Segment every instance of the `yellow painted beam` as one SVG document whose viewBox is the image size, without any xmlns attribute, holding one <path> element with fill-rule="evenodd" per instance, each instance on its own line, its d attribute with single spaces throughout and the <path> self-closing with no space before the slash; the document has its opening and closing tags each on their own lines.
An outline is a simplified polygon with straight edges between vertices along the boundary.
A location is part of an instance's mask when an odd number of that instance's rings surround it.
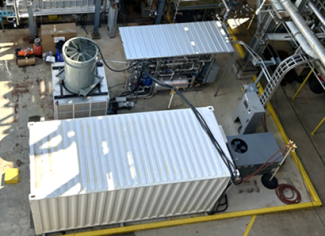
<svg viewBox="0 0 325 236">
<path fill-rule="evenodd" d="M 296 204 L 272 207 L 250 210 L 235 212 L 206 216 L 190 218 L 175 220 L 166 221 L 130 226 L 86 232 L 70 234 L 65 236 L 100 236 L 117 234 L 160 228 L 204 222 L 218 220 L 223 220 L 233 218 L 252 216 L 260 215 L 264 214 L 275 213 L 294 210 L 300 210 L 312 208 L 322 206 L 322 203 L 319 198 L 317 193 L 299 159 L 295 152 L 291 152 L 291 156 L 292 156 L 297 166 L 301 173 L 309 192 L 313 199 L 313 202 L 309 202 Z M 289 140 L 271 104 L 267 103 L 267 108 L 271 115 L 285 143 L 288 143 Z M 245 53 L 240 45 L 236 45 L 239 53 L 243 57 Z M 263 91 L 262 86 L 258 83 L 259 91 L 262 95 Z M 254 82 L 258 78 L 254 75 Z M 233 38 L 236 42 L 237 39 L 234 35 Z"/>
<path fill-rule="evenodd" d="M 248 225 L 245 231 L 243 236 L 248 236 L 249 233 L 253 225 L 256 218 L 256 215 L 255 215 L 253 216 L 252 216 L 251 220 Z"/>
<path fill-rule="evenodd" d="M 235 44 L 236 47 L 239 53 L 242 58 L 245 56 L 245 53 L 241 45 L 239 44 Z M 237 40 L 238 39 L 234 36 L 231 37 L 236 38 L 235 42 Z"/>
<path fill-rule="evenodd" d="M 243 59 L 245 55 L 245 53 L 241 45 L 239 44 L 235 44 L 235 48 L 236 47 L 238 52 Z M 234 41 L 237 41 L 238 40 L 236 36 L 234 34 L 233 30 L 229 27 L 228 26 L 228 30 L 230 34 L 231 34 Z"/>
<path fill-rule="evenodd" d="M 243 211 L 227 213 L 205 216 L 190 218 L 175 220 L 165 221 L 152 223 L 135 225 L 116 228 L 106 229 L 96 231 L 84 232 L 65 235 L 68 236 L 100 236 L 117 234 L 137 231 L 168 227 L 197 223 L 219 220 L 223 220 L 232 218 L 245 217 L 255 215 L 263 215 L 265 214 L 282 212 L 294 210 L 301 210 L 311 208 L 317 206 L 310 202 L 305 203 L 295 204 L 280 206 L 258 209 Z"/>
<path fill-rule="evenodd" d="M 314 135 L 315 133 L 325 120 L 325 116 L 322 120 L 312 132 L 311 134 Z"/>
<path fill-rule="evenodd" d="M 256 15 L 256 11 L 255 11 L 253 16 L 252 17 L 252 18 L 247 28 L 247 30 L 249 30 L 251 26 Z"/>
<path fill-rule="evenodd" d="M 299 93 L 302 88 L 309 78 L 313 72 L 315 68 L 314 66 L 307 76 L 297 91 L 293 97 L 292 100 L 295 100 L 296 97 Z"/>
<path fill-rule="evenodd" d="M 313 199 L 312 205 L 313 207 L 317 207 L 322 206 L 322 203 L 316 191 L 307 174 L 305 170 L 296 153 L 297 152 L 291 151 L 291 155 L 293 158 L 296 164 L 298 169 L 301 173 L 307 187 Z M 282 138 L 286 144 L 290 141 L 285 132 L 282 125 L 277 116 L 271 104 L 269 103 L 268 102 L 267 107 L 267 108 L 271 115 L 278 129 L 278 130 L 282 137 Z M 262 85 L 258 82 L 259 92 L 261 95 L 264 91 Z M 237 40 L 236 36 L 233 36 L 233 40 L 235 41 Z M 255 75 L 253 78 L 254 82 L 255 80 L 256 82 L 257 78 Z M 236 45 L 236 47 L 241 47 L 241 45 Z M 242 58 L 244 57 L 240 52 Z"/>
<path fill-rule="evenodd" d="M 314 201 L 313 202 L 313 206 L 317 207 L 322 205 L 322 203 L 319 198 L 317 193 L 308 176 L 305 170 L 296 153 L 297 152 L 291 151 L 291 155 L 296 164 L 297 167 L 300 171 L 307 187 Z M 279 120 L 271 104 L 269 103 L 268 102 L 267 107 L 267 108 L 271 115 L 285 143 L 287 143 L 290 141 L 285 132 L 282 125 Z M 260 95 L 261 94 L 263 93 L 263 89 L 260 83 L 258 83 Z M 253 78 L 254 82 L 255 80 L 256 82 L 257 78 L 255 75 Z"/>
</svg>

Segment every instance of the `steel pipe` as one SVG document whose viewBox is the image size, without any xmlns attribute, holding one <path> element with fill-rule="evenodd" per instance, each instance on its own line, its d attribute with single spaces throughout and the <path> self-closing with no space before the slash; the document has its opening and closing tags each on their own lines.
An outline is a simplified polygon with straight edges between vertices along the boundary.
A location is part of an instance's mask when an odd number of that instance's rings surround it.
<svg viewBox="0 0 325 236">
<path fill-rule="evenodd" d="M 310 2 L 309 0 L 308 5 L 314 13 L 316 16 L 325 27 L 325 18 L 317 8 L 313 2 L 311 0 Z"/>
<path fill-rule="evenodd" d="M 306 53 L 306 54 L 315 59 L 319 59 L 318 55 L 315 52 L 310 46 L 305 38 L 294 23 L 295 22 L 290 21 L 285 23 L 288 27 L 290 30 L 292 34 L 298 42 L 302 48 Z"/>
<path fill-rule="evenodd" d="M 162 81 L 165 83 L 169 85 L 174 87 L 178 87 L 179 89 L 184 88 L 188 88 L 189 84 L 189 83 L 188 79 L 176 79 L 172 81 Z M 156 83 L 154 85 L 154 93 L 158 92 L 156 91 L 165 90 L 170 90 L 170 88 L 164 87 Z"/>
<path fill-rule="evenodd" d="M 317 38 L 314 33 L 309 27 L 306 23 L 304 19 L 300 14 L 296 6 L 289 0 L 282 0 L 279 2 L 281 2 L 283 6 L 289 14 L 299 30 L 301 31 L 302 35 L 303 35 L 310 46 L 314 51 L 317 55 L 322 64 L 325 66 L 325 49 L 321 43 Z M 273 0 L 272 2 L 276 2 L 277 1 Z"/>
<path fill-rule="evenodd" d="M 226 9 L 226 12 L 230 11 L 230 10 L 229 6 L 228 6 L 226 1 L 224 0 L 222 0 L 223 4 Z"/>
</svg>

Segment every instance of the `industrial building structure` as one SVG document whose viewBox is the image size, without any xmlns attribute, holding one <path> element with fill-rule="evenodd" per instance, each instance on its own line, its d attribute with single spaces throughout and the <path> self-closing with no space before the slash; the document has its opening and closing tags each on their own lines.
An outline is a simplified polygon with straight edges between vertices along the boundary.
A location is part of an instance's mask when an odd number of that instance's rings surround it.
<svg viewBox="0 0 325 236">
<path fill-rule="evenodd" d="M 250 1 L 246 0 L 184 1 L 147 0 L 139 1 L 118 0 L 32 1 L 9 0 L 0 2 L 0 18 L 2 29 L 0 40 L 0 172 L 3 176 L 0 187 L 0 235 L 113 235 L 118 234 L 151 235 L 213 235 L 217 232 L 227 235 L 325 235 L 325 211 L 321 206 L 325 199 L 324 130 L 325 112 L 323 105 L 325 86 L 325 0 L 264 0 Z"/>
</svg>

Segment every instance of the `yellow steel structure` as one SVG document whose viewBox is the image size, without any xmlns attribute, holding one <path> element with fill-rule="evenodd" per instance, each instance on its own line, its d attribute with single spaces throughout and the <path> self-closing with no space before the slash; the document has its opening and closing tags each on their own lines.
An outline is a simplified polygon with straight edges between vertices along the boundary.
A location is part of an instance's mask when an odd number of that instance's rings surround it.
<svg viewBox="0 0 325 236">
<path fill-rule="evenodd" d="M 297 91 L 293 97 L 292 100 L 295 100 L 296 97 L 302 88 L 309 78 L 313 72 L 315 68 L 316 67 L 312 68 L 312 69 L 307 76 Z"/>
<path fill-rule="evenodd" d="M 198 223 L 217 220 L 221 220 L 233 218 L 242 217 L 253 216 L 255 221 L 257 215 L 282 212 L 293 210 L 299 210 L 311 208 L 318 207 L 322 206 L 322 203 L 298 157 L 295 152 L 291 152 L 291 155 L 295 162 L 298 168 L 301 173 L 310 194 L 313 200 L 314 201 L 310 202 L 296 204 L 280 206 L 257 209 L 235 212 L 212 215 L 190 218 L 175 220 L 171 220 L 159 222 L 135 225 L 116 228 L 106 229 L 101 230 L 78 233 L 66 235 L 69 236 L 100 236 L 118 234 L 132 232 L 136 231 L 145 230 L 168 227 L 189 224 Z M 285 143 L 289 143 L 289 139 L 286 134 L 274 110 L 270 103 L 268 103 L 267 108 L 271 115 Z M 240 45 L 236 43 L 236 47 L 241 56 L 244 57 L 244 51 Z M 263 91 L 262 85 L 258 84 L 259 88 L 259 91 L 262 95 Z M 255 82 L 258 77 L 255 76 L 253 78 Z M 233 38 L 235 42 L 237 39 L 234 35 Z M 252 222 L 251 227 L 254 221 L 250 221 Z"/>
<path fill-rule="evenodd" d="M 314 135 L 315 133 L 325 120 L 325 116 L 322 120 L 312 132 L 311 134 Z"/>
<path fill-rule="evenodd" d="M 254 20 L 256 15 L 256 10 L 254 14 L 255 15 L 253 15 L 251 20 L 250 21 L 249 26 L 248 24 L 247 30 L 249 30 Z"/>
<path fill-rule="evenodd" d="M 293 97 L 292 100 L 295 100 L 296 97 L 302 88 L 309 78 L 313 72 L 315 68 L 315 66 L 309 73 L 299 88 Z M 325 116 L 322 120 L 312 132 L 311 135 L 314 135 L 315 133 L 325 120 Z"/>
</svg>

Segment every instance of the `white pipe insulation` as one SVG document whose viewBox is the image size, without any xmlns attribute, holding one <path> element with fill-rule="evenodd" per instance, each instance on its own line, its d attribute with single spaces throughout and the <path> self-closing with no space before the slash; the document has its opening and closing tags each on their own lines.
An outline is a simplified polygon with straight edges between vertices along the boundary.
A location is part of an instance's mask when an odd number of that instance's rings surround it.
<svg viewBox="0 0 325 236">
<path fill-rule="evenodd" d="M 318 39 L 314 33 L 309 27 L 306 23 L 304 19 L 300 14 L 296 6 L 289 0 L 280 0 L 281 3 L 291 17 L 293 21 L 304 37 L 305 39 L 316 54 L 323 65 L 324 67 L 325 65 L 325 49 L 321 42 Z M 279 1 L 277 0 L 272 0 L 272 2 L 275 1 Z"/>
<path fill-rule="evenodd" d="M 318 55 L 315 52 L 309 45 L 305 38 L 297 27 L 294 23 L 295 22 L 290 21 L 285 23 L 288 27 L 290 30 L 292 34 L 295 38 L 306 53 L 306 54 L 315 59 L 319 59 Z"/>
</svg>

